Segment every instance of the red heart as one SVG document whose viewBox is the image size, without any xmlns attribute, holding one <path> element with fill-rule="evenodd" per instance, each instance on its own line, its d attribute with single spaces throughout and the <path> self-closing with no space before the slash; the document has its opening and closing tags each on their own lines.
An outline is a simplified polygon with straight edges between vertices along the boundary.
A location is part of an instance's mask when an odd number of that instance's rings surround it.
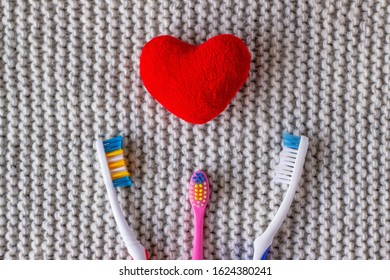
<svg viewBox="0 0 390 280">
<path fill-rule="evenodd" d="M 213 37 L 206 42 L 198 46 L 191 45 L 171 36 L 159 36 L 146 43 L 142 51 L 140 62 L 140 74 L 145 87 L 156 100 L 169 111 L 181 119 L 194 124 L 203 124 L 219 115 L 227 106 L 247 79 L 249 73 L 251 57 L 247 47 L 241 39 L 229 34 L 224 34 Z"/>
</svg>

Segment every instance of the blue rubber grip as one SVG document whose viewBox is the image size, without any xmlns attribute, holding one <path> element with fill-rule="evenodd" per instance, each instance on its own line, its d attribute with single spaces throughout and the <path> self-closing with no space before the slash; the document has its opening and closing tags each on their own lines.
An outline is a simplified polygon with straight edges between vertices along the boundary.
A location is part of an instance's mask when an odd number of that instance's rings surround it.
<svg viewBox="0 0 390 280">
<path fill-rule="evenodd" d="M 267 259 L 267 255 L 269 251 L 271 246 L 269 246 L 266 250 L 261 258 L 261 260 L 266 260 Z"/>
</svg>

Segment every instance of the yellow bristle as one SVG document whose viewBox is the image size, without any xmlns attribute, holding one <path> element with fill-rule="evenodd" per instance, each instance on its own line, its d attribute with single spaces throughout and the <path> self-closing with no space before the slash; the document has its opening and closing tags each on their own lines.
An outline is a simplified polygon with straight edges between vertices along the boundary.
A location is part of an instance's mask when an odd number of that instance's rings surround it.
<svg viewBox="0 0 390 280">
<path fill-rule="evenodd" d="M 111 176 L 113 180 L 124 177 L 129 176 L 130 176 L 129 172 L 127 171 L 120 171 L 122 172 L 118 172 L 111 174 Z"/>
<path fill-rule="evenodd" d="M 123 154 L 123 149 L 117 149 L 119 150 L 112 151 L 108 153 L 106 153 L 106 157 L 110 157 L 118 155 Z"/>
<path fill-rule="evenodd" d="M 125 161 L 123 160 L 119 160 L 121 161 L 117 161 L 109 163 L 108 162 L 109 168 L 110 169 L 112 169 L 121 167 L 125 166 Z"/>
</svg>

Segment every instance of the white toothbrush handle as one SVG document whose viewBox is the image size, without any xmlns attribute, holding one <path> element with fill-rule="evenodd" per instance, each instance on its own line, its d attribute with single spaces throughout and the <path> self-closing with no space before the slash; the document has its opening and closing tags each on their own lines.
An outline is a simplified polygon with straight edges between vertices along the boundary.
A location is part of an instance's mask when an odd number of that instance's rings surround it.
<svg viewBox="0 0 390 280">
<path fill-rule="evenodd" d="M 97 152 L 102 172 L 103 178 L 107 191 L 110 205 L 116 222 L 120 233 L 128 250 L 129 253 L 134 260 L 145 260 L 148 258 L 146 250 L 136 238 L 134 233 L 129 226 L 124 216 L 117 197 L 116 191 L 113 184 L 110 173 L 102 141 L 97 141 L 96 144 Z"/>
</svg>

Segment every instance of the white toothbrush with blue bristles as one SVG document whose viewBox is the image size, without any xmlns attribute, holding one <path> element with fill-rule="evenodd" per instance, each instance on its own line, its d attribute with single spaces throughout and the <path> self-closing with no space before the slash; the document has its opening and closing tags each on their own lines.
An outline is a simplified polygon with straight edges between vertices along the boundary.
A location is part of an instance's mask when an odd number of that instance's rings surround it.
<svg viewBox="0 0 390 280">
<path fill-rule="evenodd" d="M 274 182 L 278 184 L 289 184 L 288 188 L 284 198 L 275 216 L 264 232 L 254 240 L 254 251 L 253 260 L 265 260 L 274 238 L 287 215 L 299 184 L 308 147 L 308 138 L 304 136 L 295 136 L 284 132 L 283 137 L 283 148 L 280 154 L 280 160 L 275 171 Z"/>
</svg>

